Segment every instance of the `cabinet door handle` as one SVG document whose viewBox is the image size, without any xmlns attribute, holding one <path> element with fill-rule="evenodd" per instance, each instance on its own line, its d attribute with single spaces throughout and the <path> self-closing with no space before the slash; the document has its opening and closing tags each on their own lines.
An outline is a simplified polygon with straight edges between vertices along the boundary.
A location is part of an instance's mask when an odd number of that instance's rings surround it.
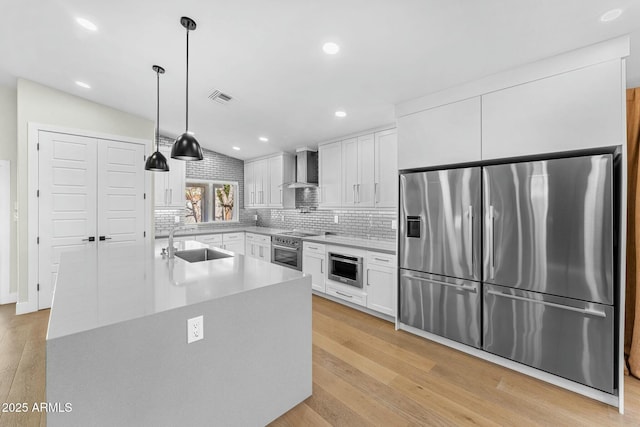
<svg viewBox="0 0 640 427">
<path fill-rule="evenodd" d="M 263 246 L 260 246 L 259 249 L 259 257 L 261 257 L 262 259 L 263 255 Z"/>
<path fill-rule="evenodd" d="M 357 184 L 357 202 L 359 205 L 360 201 L 360 184 Z"/>
<path fill-rule="evenodd" d="M 338 291 L 334 291 L 336 292 L 336 294 L 346 297 L 350 298 L 354 298 L 353 297 L 352 295 L 345 294 Z"/>
<path fill-rule="evenodd" d="M 81 241 L 85 241 L 94 242 L 95 240 L 95 236 L 88 236 L 90 237 L 81 240 Z"/>
<path fill-rule="evenodd" d="M 379 203 L 377 196 L 377 194 L 378 182 L 374 183 L 374 202 L 375 204 Z"/>
<path fill-rule="evenodd" d="M 164 204 L 167 205 L 169 204 L 168 189 L 165 189 L 165 197 Z"/>
<path fill-rule="evenodd" d="M 320 271 L 322 275 L 324 273 L 323 268 L 323 264 L 324 260 L 322 258 L 320 261 Z"/>
<path fill-rule="evenodd" d="M 280 203 L 283 204 L 283 191 L 284 190 L 280 189 Z"/>
<path fill-rule="evenodd" d="M 356 204 L 356 184 L 353 184 L 353 203 Z"/>
</svg>

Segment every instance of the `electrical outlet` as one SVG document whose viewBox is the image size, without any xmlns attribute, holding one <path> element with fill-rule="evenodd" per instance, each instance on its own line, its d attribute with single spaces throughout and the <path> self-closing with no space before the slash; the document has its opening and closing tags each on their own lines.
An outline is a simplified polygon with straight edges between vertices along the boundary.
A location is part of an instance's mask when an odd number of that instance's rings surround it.
<svg viewBox="0 0 640 427">
<path fill-rule="evenodd" d="M 257 221 L 258 219 L 258 215 L 254 215 L 253 217 L 254 221 Z"/>
<path fill-rule="evenodd" d="M 204 339 L 203 319 L 203 315 L 193 318 L 187 320 L 187 344 L 197 341 Z"/>
<path fill-rule="evenodd" d="M 396 230 L 397 228 L 397 220 L 392 220 L 391 223 L 391 228 L 392 230 Z"/>
<path fill-rule="evenodd" d="M 335 215 L 334 218 L 334 223 L 337 224 L 339 223 L 338 215 Z"/>
<path fill-rule="evenodd" d="M 180 216 L 176 215 L 175 217 L 174 215 L 174 223 L 177 224 L 180 222 Z"/>
</svg>

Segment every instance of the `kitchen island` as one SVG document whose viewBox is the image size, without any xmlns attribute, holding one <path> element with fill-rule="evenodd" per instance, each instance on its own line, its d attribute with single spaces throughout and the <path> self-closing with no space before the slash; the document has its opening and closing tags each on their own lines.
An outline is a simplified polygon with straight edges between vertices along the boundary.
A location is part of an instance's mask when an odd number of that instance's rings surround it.
<svg viewBox="0 0 640 427">
<path fill-rule="evenodd" d="M 48 425 L 136 425 L 140 426 L 211 425 L 265 425 L 311 395 L 311 279 L 299 272 L 239 255 L 204 262 L 190 263 L 179 258 L 163 259 L 154 245 L 95 248 L 62 254 L 47 336 L 47 401 L 70 405 L 71 411 L 48 414 Z M 187 319 L 203 316 L 203 339 L 187 345 Z M 196 242 L 181 242 L 184 250 L 202 245 Z"/>
</svg>

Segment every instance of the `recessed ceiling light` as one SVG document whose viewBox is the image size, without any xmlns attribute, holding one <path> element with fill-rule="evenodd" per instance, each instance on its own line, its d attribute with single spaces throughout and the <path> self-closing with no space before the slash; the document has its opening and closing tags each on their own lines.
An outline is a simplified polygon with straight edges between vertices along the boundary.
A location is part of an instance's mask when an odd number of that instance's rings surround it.
<svg viewBox="0 0 640 427">
<path fill-rule="evenodd" d="M 77 23 L 84 28 L 90 31 L 97 31 L 98 27 L 92 22 L 84 18 L 78 17 L 77 16 L 76 21 Z"/>
<path fill-rule="evenodd" d="M 335 116 L 341 118 L 346 117 L 346 115 L 347 115 L 345 111 L 340 110 L 335 112 Z"/>
<path fill-rule="evenodd" d="M 612 21 L 616 19 L 622 14 L 622 10 L 620 9 L 613 9 L 604 13 L 599 19 L 603 22 L 607 22 Z"/>
<path fill-rule="evenodd" d="M 323 44 L 323 50 L 326 54 L 333 55 L 338 53 L 340 49 L 339 45 L 333 42 L 328 42 Z"/>
<path fill-rule="evenodd" d="M 87 89 L 90 89 L 91 87 L 90 85 L 84 82 L 80 81 L 75 81 L 75 84 L 79 86 L 80 87 Z"/>
<path fill-rule="evenodd" d="M 260 138 L 259 136 L 259 140 L 263 142 L 267 142 L 270 140 L 266 137 L 261 136 Z"/>
<path fill-rule="evenodd" d="M 231 148 L 235 149 L 233 150 L 239 151 L 240 149 L 241 148 L 235 146 Z"/>
</svg>

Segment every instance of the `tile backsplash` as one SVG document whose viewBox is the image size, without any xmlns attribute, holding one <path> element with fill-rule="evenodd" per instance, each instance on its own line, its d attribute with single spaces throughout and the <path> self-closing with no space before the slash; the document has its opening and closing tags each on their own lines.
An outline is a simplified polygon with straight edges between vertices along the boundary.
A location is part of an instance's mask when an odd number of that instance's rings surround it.
<svg viewBox="0 0 640 427">
<path fill-rule="evenodd" d="M 292 229 L 301 229 L 315 231 L 336 233 L 341 235 L 382 240 L 394 240 L 397 232 L 391 228 L 391 222 L 396 219 L 396 211 L 366 210 L 348 210 L 344 209 L 328 210 L 313 210 L 308 213 L 301 213 L 297 210 L 287 209 L 257 209 L 258 219 L 258 226 Z M 338 216 L 338 225 L 334 221 L 334 216 Z"/>
<path fill-rule="evenodd" d="M 238 201 L 244 201 L 244 161 L 239 159 L 234 158 L 209 150 L 203 149 L 204 160 L 200 161 L 196 161 L 186 162 L 186 178 L 199 179 L 215 179 L 238 182 Z M 167 235 L 174 224 L 175 215 L 180 217 L 180 224 L 184 224 L 185 213 L 185 209 L 163 209 L 155 209 L 155 231 L 156 235 Z M 241 208 L 239 212 L 239 222 L 227 223 L 209 223 L 200 225 L 201 227 L 232 228 L 240 226 L 252 226 L 256 225 L 256 221 L 254 220 L 255 210 Z M 174 139 L 168 137 L 160 136 L 160 146 L 172 146 Z"/>
<path fill-rule="evenodd" d="M 239 213 L 239 222 L 229 223 L 202 224 L 201 227 L 230 228 L 241 226 L 259 226 L 288 229 L 302 229 L 323 232 L 330 232 L 349 236 L 382 240 L 394 240 L 397 232 L 391 228 L 391 222 L 396 219 L 396 212 L 391 210 L 356 210 L 352 209 L 316 210 L 318 203 L 318 188 L 308 188 L 306 189 L 296 189 L 296 209 L 245 209 L 241 207 Z M 215 179 L 238 182 L 239 198 L 242 207 L 244 198 L 244 161 L 215 152 L 203 148 L 204 160 L 186 163 L 186 177 L 196 179 Z M 155 235 L 167 235 L 174 224 L 175 215 L 180 217 L 180 224 L 184 224 L 185 209 L 155 209 Z M 160 136 L 160 145 L 169 146 L 174 142 L 172 138 Z M 338 225 L 334 221 L 334 216 L 338 216 Z M 253 219 L 257 213 L 258 221 Z M 300 211 L 310 210 L 304 214 Z"/>
</svg>

